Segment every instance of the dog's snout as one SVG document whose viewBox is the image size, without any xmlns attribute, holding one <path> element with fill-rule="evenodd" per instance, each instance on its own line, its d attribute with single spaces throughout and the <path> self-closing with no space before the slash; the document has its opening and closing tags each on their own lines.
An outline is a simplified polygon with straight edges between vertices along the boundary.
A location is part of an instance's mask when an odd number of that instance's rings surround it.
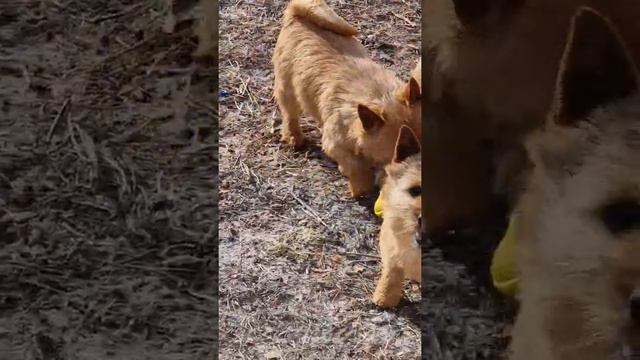
<svg viewBox="0 0 640 360">
<path fill-rule="evenodd" d="M 636 325 L 640 326 L 640 287 L 634 290 L 629 299 L 629 302 L 630 316 L 632 320 Z"/>
</svg>

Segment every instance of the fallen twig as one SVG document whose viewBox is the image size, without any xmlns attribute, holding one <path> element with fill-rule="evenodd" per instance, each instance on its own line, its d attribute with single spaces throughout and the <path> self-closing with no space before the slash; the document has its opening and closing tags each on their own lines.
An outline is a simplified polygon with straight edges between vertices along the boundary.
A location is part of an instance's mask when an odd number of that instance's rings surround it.
<svg viewBox="0 0 640 360">
<path fill-rule="evenodd" d="M 46 141 L 48 143 L 50 143 L 52 137 L 55 130 L 56 129 L 62 115 L 64 113 L 70 102 L 70 98 L 67 98 L 64 102 L 62 106 L 59 110 L 55 118 L 54 119 L 52 124 L 47 134 Z"/>
</svg>

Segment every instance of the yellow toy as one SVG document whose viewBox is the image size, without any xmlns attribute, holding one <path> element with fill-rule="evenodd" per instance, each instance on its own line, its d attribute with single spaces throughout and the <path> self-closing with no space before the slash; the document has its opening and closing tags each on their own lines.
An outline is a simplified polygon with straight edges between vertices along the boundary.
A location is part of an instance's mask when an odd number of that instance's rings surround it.
<svg viewBox="0 0 640 360">
<path fill-rule="evenodd" d="M 515 263 L 516 252 L 517 216 L 512 216 L 505 234 L 495 251 L 493 257 L 490 271 L 494 287 L 503 294 L 509 296 L 515 296 L 518 291 L 518 281 L 519 279 Z"/>
<path fill-rule="evenodd" d="M 374 212 L 378 217 L 382 218 L 383 216 L 383 211 L 382 207 L 383 199 L 382 201 L 383 195 L 382 191 L 380 191 L 380 193 L 374 205 Z"/>
</svg>

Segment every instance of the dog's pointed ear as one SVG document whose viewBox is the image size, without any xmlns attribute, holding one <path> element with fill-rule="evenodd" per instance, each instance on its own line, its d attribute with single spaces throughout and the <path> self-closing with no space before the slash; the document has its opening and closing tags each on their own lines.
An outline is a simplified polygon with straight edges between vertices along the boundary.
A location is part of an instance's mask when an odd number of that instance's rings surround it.
<svg viewBox="0 0 640 360">
<path fill-rule="evenodd" d="M 385 122 L 382 116 L 372 109 L 362 104 L 358 104 L 357 108 L 357 112 L 360 119 L 363 127 L 366 132 L 370 132 L 382 126 Z"/>
<path fill-rule="evenodd" d="M 393 161 L 397 163 L 402 162 L 409 157 L 416 154 L 419 154 L 421 150 L 421 145 L 419 140 L 413 131 L 408 126 L 404 125 L 400 129 L 398 137 L 396 143 L 394 156 Z"/>
<path fill-rule="evenodd" d="M 611 23 L 599 13 L 589 7 L 581 7 L 572 18 L 567 40 L 560 64 L 556 81 L 556 86 L 550 116 L 550 120 L 559 125 L 571 125 L 584 118 L 592 111 L 599 107 L 628 96 L 638 89 L 638 81 L 637 70 L 629 53 L 623 41 Z"/>
<path fill-rule="evenodd" d="M 419 84 L 415 78 L 411 77 L 407 84 L 400 91 L 397 98 L 401 102 L 408 106 L 412 105 L 420 101 L 421 101 L 421 90 Z"/>
<path fill-rule="evenodd" d="M 493 21 L 499 21 L 502 19 L 506 18 L 516 10 L 517 10 L 524 1 L 522 0 L 451 0 L 453 2 L 456 15 L 461 24 L 466 27 L 475 25 L 485 19 L 490 19 Z"/>
</svg>

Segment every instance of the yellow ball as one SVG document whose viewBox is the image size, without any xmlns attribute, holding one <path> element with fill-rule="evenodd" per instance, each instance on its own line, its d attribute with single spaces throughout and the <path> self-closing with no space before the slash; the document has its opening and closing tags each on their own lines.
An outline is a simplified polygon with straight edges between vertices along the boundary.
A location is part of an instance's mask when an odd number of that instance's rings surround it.
<svg viewBox="0 0 640 360">
<path fill-rule="evenodd" d="M 517 216 L 512 216 L 509 223 L 507 230 L 503 238 L 494 253 L 490 270 L 492 278 L 493 284 L 498 291 L 507 296 L 515 296 L 518 291 L 518 283 L 519 279 L 515 262 L 517 247 L 516 239 L 517 229 Z"/>
<path fill-rule="evenodd" d="M 381 190 L 380 193 L 374 205 L 374 212 L 377 216 L 382 218 L 383 216 L 383 208 L 382 206 L 383 202 L 382 197 L 383 199 L 383 194 Z"/>
</svg>

